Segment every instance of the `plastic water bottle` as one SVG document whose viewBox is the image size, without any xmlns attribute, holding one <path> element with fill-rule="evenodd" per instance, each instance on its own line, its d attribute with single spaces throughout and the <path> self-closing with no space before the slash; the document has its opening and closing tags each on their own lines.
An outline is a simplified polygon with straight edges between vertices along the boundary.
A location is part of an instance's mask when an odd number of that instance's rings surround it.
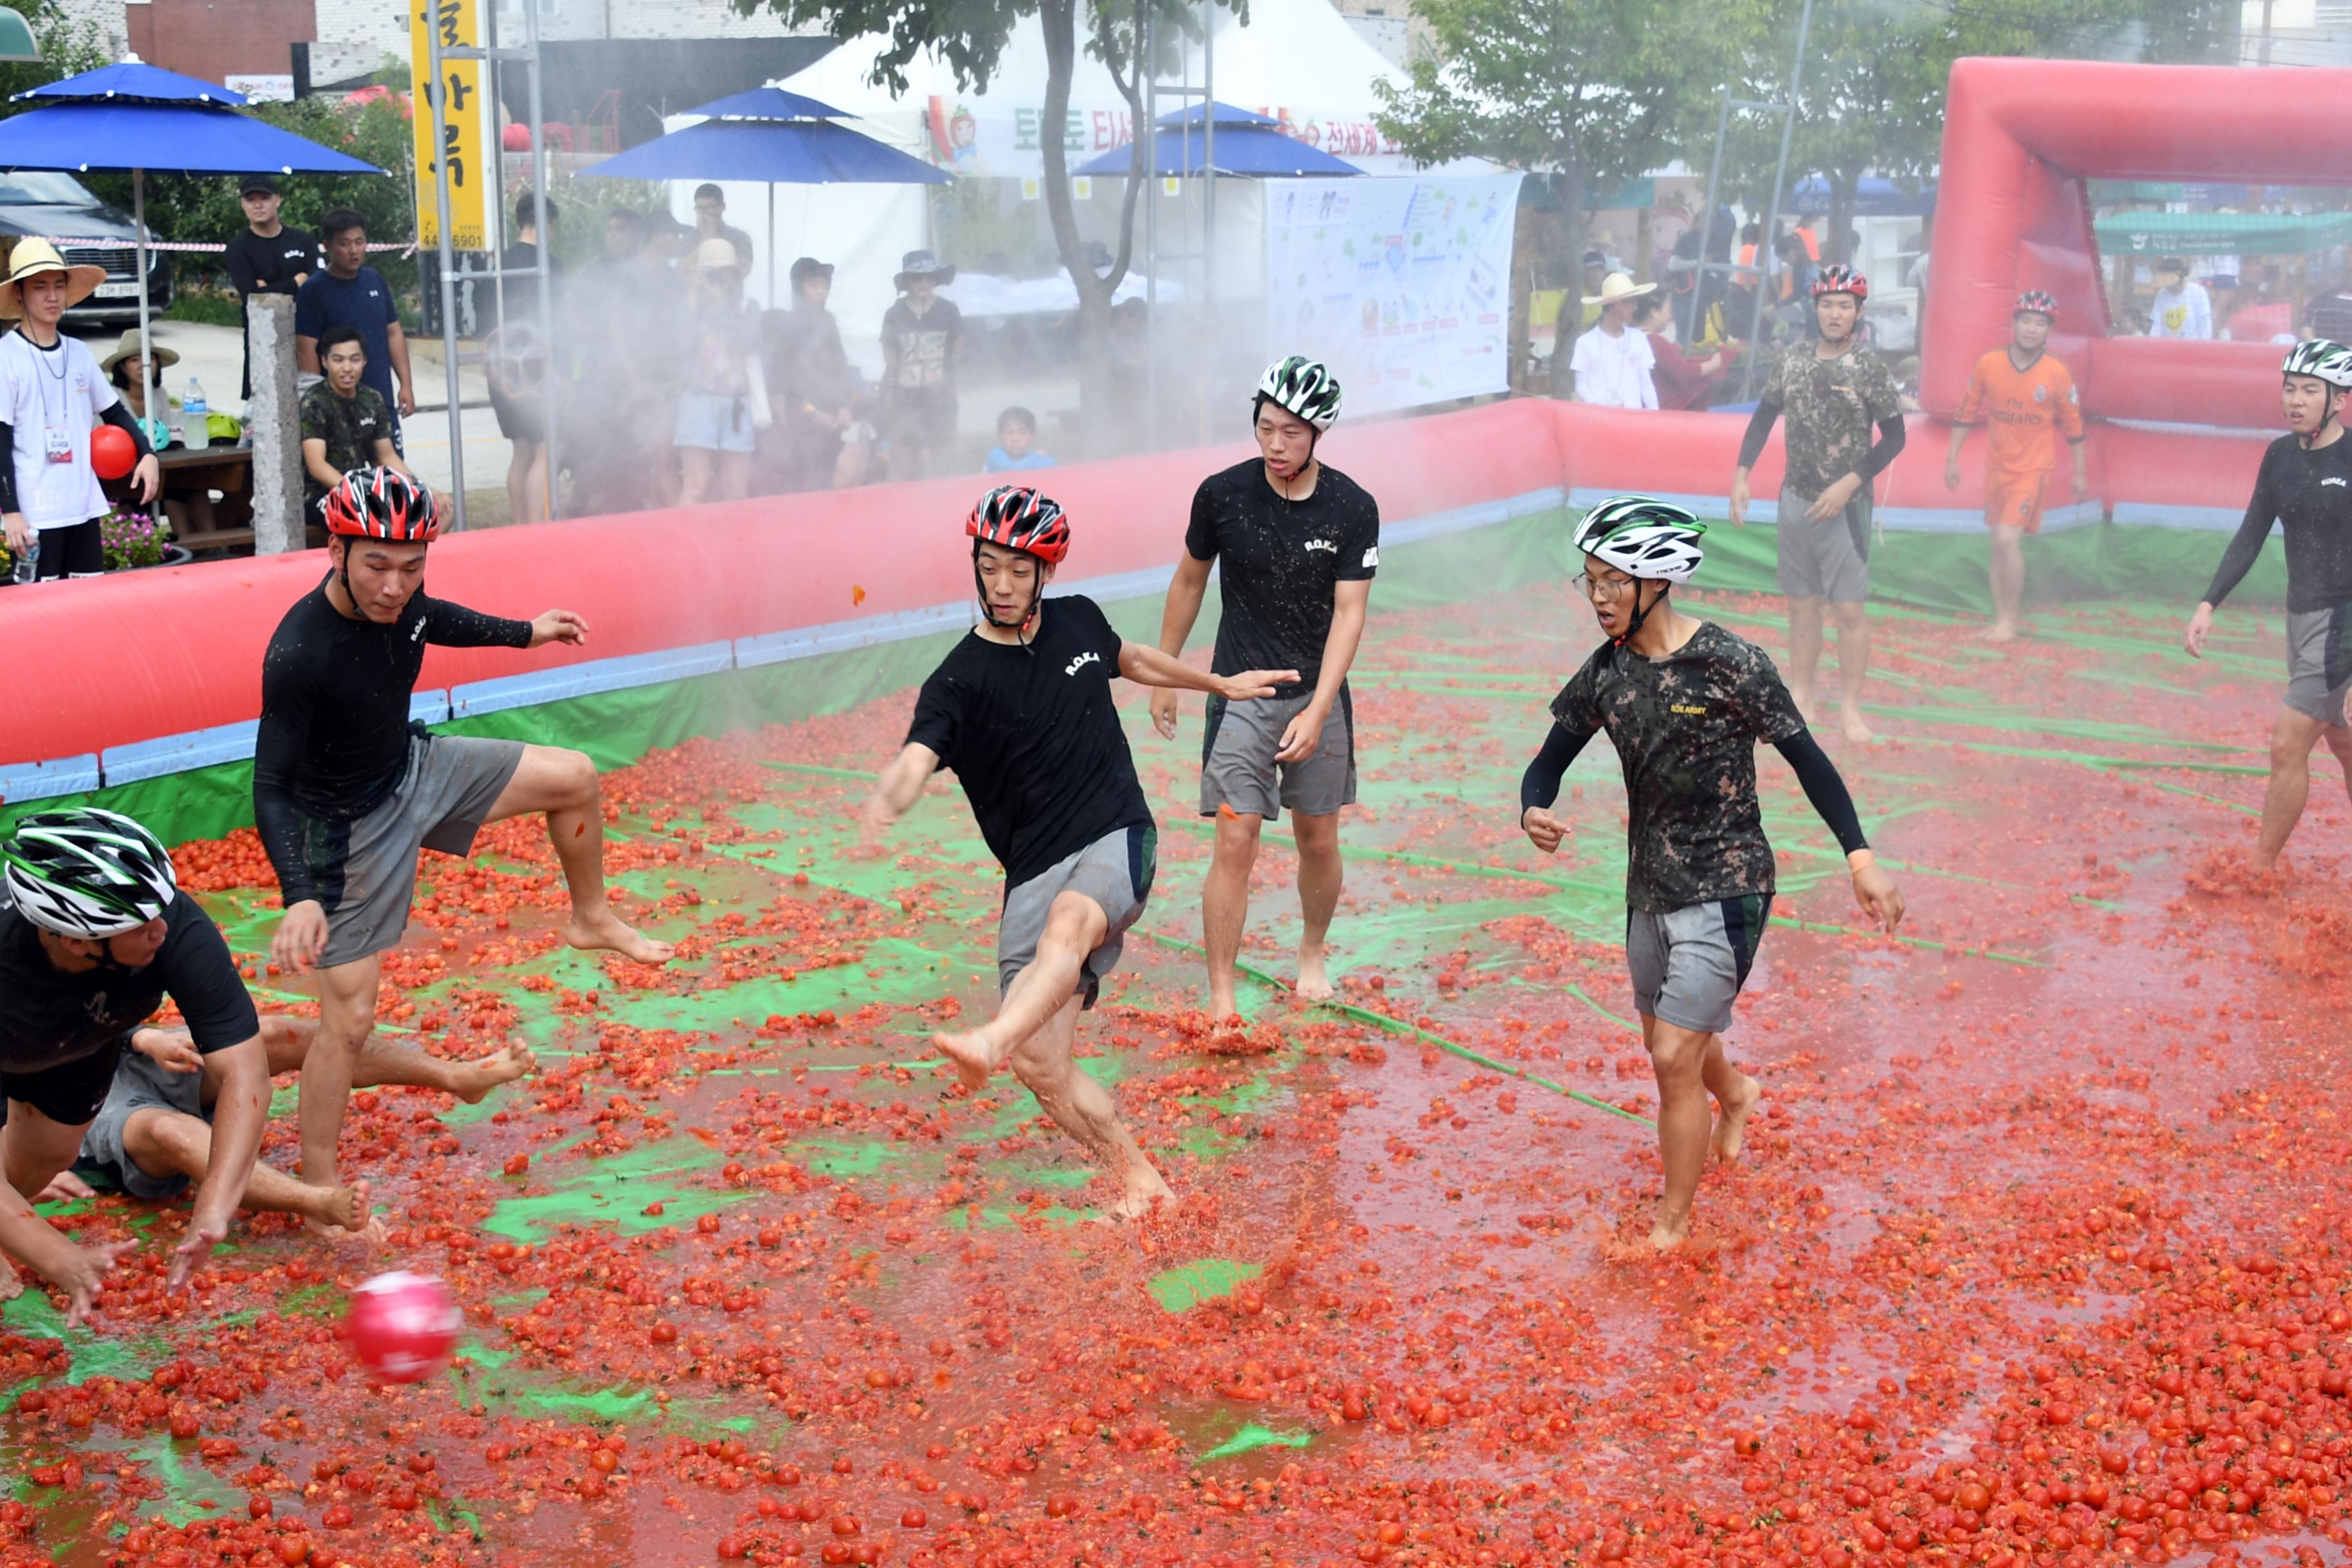
<svg viewBox="0 0 2352 1568">
<path fill-rule="evenodd" d="M 39 534 L 36 530 L 26 549 L 16 557 L 11 574 L 13 583 L 19 584 L 30 584 L 36 580 L 39 545 Z"/>
<path fill-rule="evenodd" d="M 205 395 L 198 380 L 192 375 L 186 379 L 182 402 L 185 445 L 191 447 L 202 447 L 209 445 L 208 407 Z"/>
</svg>

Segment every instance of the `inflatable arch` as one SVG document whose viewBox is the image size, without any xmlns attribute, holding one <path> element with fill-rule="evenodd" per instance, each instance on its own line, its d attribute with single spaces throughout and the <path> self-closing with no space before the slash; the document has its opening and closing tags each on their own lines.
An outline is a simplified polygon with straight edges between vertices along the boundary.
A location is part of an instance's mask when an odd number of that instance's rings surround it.
<svg viewBox="0 0 2352 1568">
<path fill-rule="evenodd" d="M 2263 430 L 2279 425 L 2275 346 L 2112 337 L 2084 182 L 2091 178 L 2343 184 L 2352 172 L 2338 138 L 2345 103 L 2352 100 L 2352 71 L 2140 66 L 2074 61 L 1971 58 L 1957 62 L 1951 73 L 1929 277 L 1931 301 L 1922 344 L 1922 405 L 1945 421 L 1956 412 L 1975 358 L 2005 340 L 2014 295 L 2032 287 L 2055 294 L 2062 310 L 2053 345 L 2075 374 L 2086 412 L 2099 417 Z"/>
</svg>

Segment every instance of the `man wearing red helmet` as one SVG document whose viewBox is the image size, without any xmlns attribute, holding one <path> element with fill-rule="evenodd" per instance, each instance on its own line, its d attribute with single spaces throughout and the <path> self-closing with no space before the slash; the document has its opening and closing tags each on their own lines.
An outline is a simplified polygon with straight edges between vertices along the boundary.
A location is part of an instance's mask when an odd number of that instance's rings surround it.
<svg viewBox="0 0 2352 1568">
<path fill-rule="evenodd" d="M 2040 289 L 2020 294 L 2013 313 L 2012 343 L 1979 358 L 1955 420 L 1945 473 L 1947 489 L 1957 489 L 1960 482 L 1959 457 L 1969 425 L 1989 421 L 1984 488 L 1985 520 L 1990 535 L 1989 572 L 1995 619 L 1984 637 L 1998 644 L 2015 640 L 2024 579 L 2021 537 L 2040 531 L 2045 483 L 2056 459 L 2051 432 L 2059 431 L 2073 447 L 2073 498 L 2079 502 L 2090 495 L 2084 433 L 2074 384 L 2063 362 L 2044 352 L 2057 310 L 2054 297 Z"/>
<path fill-rule="evenodd" d="M 1043 605 L 1044 590 L 1070 547 L 1069 523 L 1058 505 L 1033 489 L 1009 485 L 988 492 L 967 518 L 982 619 L 923 685 L 903 751 L 882 773 L 864 815 L 868 837 L 879 835 L 913 805 L 935 770 L 953 769 L 1007 881 L 999 940 L 1000 1010 L 986 1026 L 934 1039 L 973 1090 L 1006 1066 L 1064 1131 L 1110 1168 L 1123 1188 L 1113 1212 L 1132 1218 L 1171 1192 L 1120 1122 L 1110 1097 L 1074 1060 L 1075 1026 L 1120 955 L 1124 934 L 1143 910 L 1156 868 L 1156 832 L 1110 693 L 1114 672 L 1143 685 L 1208 691 L 1234 702 L 1265 698 L 1297 672 L 1253 670 L 1222 677 L 1196 670 L 1154 647 L 1122 639 L 1093 600 L 1072 594 Z"/>
<path fill-rule="evenodd" d="M 1873 734 L 1861 714 L 1861 696 L 1869 664 L 1868 564 L 1873 480 L 1901 451 L 1905 439 L 1899 388 L 1883 361 L 1859 346 L 1859 326 L 1868 280 L 1844 265 L 1823 268 L 1811 285 L 1819 339 L 1789 346 L 1776 363 L 1742 441 L 1730 495 L 1730 520 L 1743 525 L 1749 499 L 1749 473 L 1784 408 L 1789 418 L 1778 523 L 1776 582 L 1789 601 L 1790 630 L 1790 689 L 1802 712 L 1813 710 L 1826 600 L 1837 621 L 1842 731 L 1849 742 L 1867 742 Z"/>
<path fill-rule="evenodd" d="M 577 614 L 552 608 L 531 621 L 499 619 L 424 594 L 421 577 L 439 518 L 431 492 L 396 470 L 371 467 L 346 475 L 326 500 L 331 572 L 283 617 L 266 651 L 254 775 L 256 825 L 279 879 L 285 913 L 273 940 L 271 955 L 290 972 L 320 971 L 320 1031 L 303 1066 L 299 1116 L 302 1179 L 313 1185 L 336 1185 L 336 1149 L 355 1064 L 373 1028 L 382 953 L 402 939 L 422 847 L 463 856 L 484 823 L 542 812 L 572 897 L 569 944 L 653 964 L 667 961 L 672 949 L 626 926 L 609 906 L 603 879 L 601 795 L 594 765 L 579 752 L 411 729 L 411 699 L 427 646 L 535 647 L 552 641 L 584 644 L 590 628 Z"/>
</svg>

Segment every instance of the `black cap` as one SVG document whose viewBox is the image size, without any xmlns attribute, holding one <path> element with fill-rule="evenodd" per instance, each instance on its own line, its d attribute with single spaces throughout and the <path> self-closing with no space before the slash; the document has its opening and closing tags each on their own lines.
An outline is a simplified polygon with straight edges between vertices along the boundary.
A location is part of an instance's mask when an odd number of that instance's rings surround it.
<svg viewBox="0 0 2352 1568">
<path fill-rule="evenodd" d="M 835 267 L 831 264 L 821 263 L 814 258 L 803 257 L 793 262 L 790 269 L 790 280 L 795 288 L 809 277 L 822 277 L 829 279 L 835 271 Z"/>
<path fill-rule="evenodd" d="M 259 194 L 276 195 L 283 194 L 276 177 L 257 174 L 244 176 L 239 186 L 239 196 Z"/>
</svg>

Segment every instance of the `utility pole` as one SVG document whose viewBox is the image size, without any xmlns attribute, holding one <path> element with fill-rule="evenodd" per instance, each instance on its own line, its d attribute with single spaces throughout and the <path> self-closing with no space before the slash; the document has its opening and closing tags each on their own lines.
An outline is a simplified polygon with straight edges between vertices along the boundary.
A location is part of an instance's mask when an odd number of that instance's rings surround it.
<svg viewBox="0 0 2352 1568">
<path fill-rule="evenodd" d="M 2274 0 L 2263 0 L 2262 23 L 2259 53 L 2259 64 L 2263 67 L 2269 67 L 2272 63 L 2273 20 Z"/>
</svg>

